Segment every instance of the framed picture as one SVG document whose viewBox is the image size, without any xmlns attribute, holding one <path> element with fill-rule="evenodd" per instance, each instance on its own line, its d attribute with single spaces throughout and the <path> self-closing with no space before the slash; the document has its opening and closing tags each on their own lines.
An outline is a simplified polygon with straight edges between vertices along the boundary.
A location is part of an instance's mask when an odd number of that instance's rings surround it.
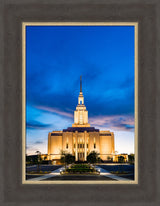
<svg viewBox="0 0 160 206">
<path fill-rule="evenodd" d="M 159 2 L 155 1 L 99 1 L 66 1 L 41 1 L 33 0 L 20 2 L 15 0 L 13 1 L 1 2 L 1 12 L 2 20 L 0 25 L 2 31 L 0 35 L 2 63 L 1 87 L 2 105 L 2 128 L 0 149 L 2 161 L 1 174 L 1 200 L 2 205 L 75 205 L 132 205 L 159 205 L 159 164 L 157 164 L 159 140 L 158 132 L 159 118 L 159 85 L 158 81 L 159 75 L 158 41 L 159 35 Z"/>
<path fill-rule="evenodd" d="M 50 22 L 43 23 L 33 22 L 24 22 L 22 28 L 23 40 L 23 91 L 24 95 L 23 104 L 23 120 L 24 132 L 22 148 L 23 148 L 23 182 L 27 184 L 37 183 L 46 184 L 96 184 L 117 184 L 138 184 L 138 119 L 136 115 L 138 110 L 137 100 L 138 94 L 138 22 L 119 22 L 115 23 L 91 22 L 60 22 L 56 23 Z M 85 96 L 89 96 L 87 101 L 90 112 L 85 103 Z M 75 101 L 77 95 L 78 99 L 77 106 Z M 84 80 L 82 90 L 82 75 Z M 79 92 L 77 91 L 76 86 L 77 85 Z"/>
</svg>

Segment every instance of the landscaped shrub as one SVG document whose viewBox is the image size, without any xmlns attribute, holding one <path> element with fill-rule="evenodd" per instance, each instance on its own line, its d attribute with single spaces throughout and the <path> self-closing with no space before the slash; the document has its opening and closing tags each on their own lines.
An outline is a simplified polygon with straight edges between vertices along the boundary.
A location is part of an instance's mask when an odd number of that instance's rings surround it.
<svg viewBox="0 0 160 206">
<path fill-rule="evenodd" d="M 70 173 L 83 173 L 94 172 L 94 169 L 92 168 L 68 168 L 66 171 Z"/>
</svg>

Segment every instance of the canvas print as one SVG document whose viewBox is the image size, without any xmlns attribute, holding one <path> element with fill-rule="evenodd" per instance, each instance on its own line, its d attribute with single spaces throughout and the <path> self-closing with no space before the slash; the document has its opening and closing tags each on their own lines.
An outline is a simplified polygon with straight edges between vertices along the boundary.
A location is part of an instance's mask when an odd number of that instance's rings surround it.
<svg viewBox="0 0 160 206">
<path fill-rule="evenodd" d="M 135 25 L 97 25 L 35 25 L 29 24 L 25 26 L 25 71 L 26 85 L 25 92 L 26 96 L 25 107 L 25 112 L 26 116 L 25 123 L 26 127 L 25 134 L 25 172 L 24 176 L 26 182 L 31 183 L 42 182 L 40 183 L 73 182 L 97 182 L 106 183 L 127 182 L 131 183 L 135 181 L 136 154 L 135 115 Z"/>
</svg>

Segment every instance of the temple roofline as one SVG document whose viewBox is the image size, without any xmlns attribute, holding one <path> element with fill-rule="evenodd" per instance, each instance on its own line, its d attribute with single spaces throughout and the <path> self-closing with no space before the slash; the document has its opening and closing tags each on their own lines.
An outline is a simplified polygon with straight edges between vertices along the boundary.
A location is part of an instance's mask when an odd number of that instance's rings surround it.
<svg viewBox="0 0 160 206">
<path fill-rule="evenodd" d="M 85 132 L 83 131 L 90 132 L 99 132 L 99 129 L 95 129 L 95 127 L 68 127 L 67 129 L 63 129 L 63 132 L 77 132 L 75 131 L 81 132 Z"/>
</svg>

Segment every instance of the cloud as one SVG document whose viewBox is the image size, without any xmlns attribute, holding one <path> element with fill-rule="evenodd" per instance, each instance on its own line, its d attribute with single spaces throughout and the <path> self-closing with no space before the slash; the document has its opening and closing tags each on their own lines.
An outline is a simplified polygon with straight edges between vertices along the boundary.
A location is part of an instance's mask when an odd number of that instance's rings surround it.
<svg viewBox="0 0 160 206">
<path fill-rule="evenodd" d="M 27 103 L 33 106 L 38 105 L 42 107 L 47 107 L 43 111 L 48 111 L 67 117 L 73 117 L 73 113 L 69 114 L 67 109 L 75 110 L 77 103 L 77 99 L 79 92 L 79 78 L 81 74 L 83 81 L 82 85 L 86 106 L 90 116 L 124 114 L 130 114 L 134 112 L 134 29 L 130 27 L 79 27 L 73 28 L 69 27 L 65 28 L 61 27 L 49 27 L 45 28 L 35 27 L 27 27 L 27 33 L 26 84 Z"/>
<path fill-rule="evenodd" d="M 90 116 L 105 115 L 112 115 L 129 114 L 134 113 L 134 82 L 131 78 L 127 78 L 122 81 L 118 83 L 113 83 L 111 79 L 103 80 L 102 75 L 98 75 L 97 79 L 95 79 L 94 74 L 86 76 L 84 74 L 83 78 L 82 87 L 83 91 L 85 104 Z M 67 80 L 62 81 L 57 78 L 59 80 L 54 80 L 54 84 L 48 86 L 48 81 L 43 83 L 43 87 L 37 83 L 34 84 L 39 86 L 36 87 L 31 84 L 27 90 L 27 103 L 40 110 L 43 111 L 60 115 L 69 118 L 73 118 L 73 112 L 76 108 L 79 92 L 79 74 L 72 81 L 70 78 L 70 82 L 66 81 Z M 59 82 L 62 82 L 60 86 Z M 49 87 L 49 89 L 46 88 Z"/>
<path fill-rule="evenodd" d="M 36 108 L 42 111 L 48 112 L 49 113 L 53 113 L 63 116 L 71 118 L 73 118 L 73 114 L 72 114 L 68 112 L 61 111 L 60 109 L 53 108 L 45 106 L 35 106 Z"/>
<path fill-rule="evenodd" d="M 47 129 L 52 125 L 50 124 L 46 124 L 36 121 L 30 121 L 26 123 L 26 124 L 27 129 Z"/>
<path fill-rule="evenodd" d="M 43 144 L 45 142 L 41 141 L 38 141 L 34 142 L 34 144 Z"/>
<path fill-rule="evenodd" d="M 90 124 L 95 126 L 96 127 L 101 128 L 105 128 L 112 129 L 118 131 L 134 131 L 134 117 L 130 115 L 114 115 L 110 116 L 100 116 L 89 118 L 89 122 Z"/>
</svg>

